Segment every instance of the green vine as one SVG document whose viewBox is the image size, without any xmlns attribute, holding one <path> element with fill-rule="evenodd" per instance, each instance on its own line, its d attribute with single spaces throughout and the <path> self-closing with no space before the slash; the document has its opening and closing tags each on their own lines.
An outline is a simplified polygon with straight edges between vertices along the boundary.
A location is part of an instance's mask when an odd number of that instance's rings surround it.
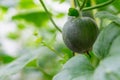
<svg viewBox="0 0 120 80">
<path fill-rule="evenodd" d="M 83 8 L 83 12 L 84 11 L 90 10 L 103 7 L 110 4 L 116 0 L 109 0 L 109 1 L 102 3 L 92 7 Z"/>
<path fill-rule="evenodd" d="M 76 6 L 78 6 L 80 8 L 81 7 L 80 4 L 79 0 L 75 0 Z"/>
<path fill-rule="evenodd" d="M 59 54 L 55 49 L 48 45 L 44 42 L 42 42 L 43 46 L 44 46 L 51 50 L 52 51 L 61 58 L 65 59 L 64 58 L 61 54 L 60 56 L 60 52 Z"/>
<path fill-rule="evenodd" d="M 46 7 L 43 1 L 41 0 L 39 0 L 47 14 L 48 14 L 48 16 L 52 23 L 59 32 L 63 32 L 62 31 L 56 24 L 49 13 L 49 12 Z"/>
<path fill-rule="evenodd" d="M 80 11 L 83 9 L 87 1 L 88 0 L 84 0 L 80 8 Z"/>
</svg>

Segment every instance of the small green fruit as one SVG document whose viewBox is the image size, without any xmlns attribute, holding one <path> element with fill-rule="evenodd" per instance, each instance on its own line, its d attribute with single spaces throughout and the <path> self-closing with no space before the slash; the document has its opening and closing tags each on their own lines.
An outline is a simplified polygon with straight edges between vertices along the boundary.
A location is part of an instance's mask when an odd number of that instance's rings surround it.
<svg viewBox="0 0 120 80">
<path fill-rule="evenodd" d="M 75 52 L 82 53 L 80 52 L 85 52 L 92 48 L 92 46 L 96 39 L 98 34 L 98 28 L 96 24 L 92 18 L 88 17 L 81 17 L 73 18 L 75 17 L 70 17 L 70 19 L 68 19 L 68 20 L 65 24 L 63 28 L 62 35 L 63 35 L 63 39 L 65 43 L 68 48 Z"/>
</svg>

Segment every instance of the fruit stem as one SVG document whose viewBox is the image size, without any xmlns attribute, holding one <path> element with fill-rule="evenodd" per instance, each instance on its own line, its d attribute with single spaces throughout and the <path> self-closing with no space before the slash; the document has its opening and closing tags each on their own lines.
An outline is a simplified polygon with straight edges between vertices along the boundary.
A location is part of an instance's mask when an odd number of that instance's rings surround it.
<svg viewBox="0 0 120 80">
<path fill-rule="evenodd" d="M 96 5 L 97 6 L 83 8 L 83 12 L 84 11 L 90 10 L 103 7 L 110 4 L 116 0 L 109 0 L 109 1 Z"/>
<path fill-rule="evenodd" d="M 91 56 L 89 52 L 90 51 L 87 51 L 87 55 L 91 58 Z"/>
<path fill-rule="evenodd" d="M 46 7 L 43 1 L 41 0 L 39 0 L 47 14 L 52 23 L 59 32 L 63 32 L 62 31 L 56 24 L 49 13 L 49 12 Z"/>
</svg>

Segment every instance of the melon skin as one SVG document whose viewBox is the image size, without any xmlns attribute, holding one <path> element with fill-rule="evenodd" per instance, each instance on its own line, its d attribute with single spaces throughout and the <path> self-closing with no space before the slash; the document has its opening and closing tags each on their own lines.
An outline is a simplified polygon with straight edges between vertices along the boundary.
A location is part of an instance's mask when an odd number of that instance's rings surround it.
<svg viewBox="0 0 120 80">
<path fill-rule="evenodd" d="M 88 51 L 92 48 L 92 46 L 94 43 L 96 39 L 99 32 L 98 28 L 95 22 L 92 18 L 88 17 L 81 17 L 73 18 L 75 17 L 70 17 L 66 23 L 65 24 L 63 28 L 62 34 L 63 36 L 63 40 L 65 44 L 68 48 L 74 52 L 81 53 Z"/>
<path fill-rule="evenodd" d="M 90 17 L 90 18 L 94 19 L 94 17 L 92 11 L 83 11 L 82 14 L 83 17 Z"/>
</svg>

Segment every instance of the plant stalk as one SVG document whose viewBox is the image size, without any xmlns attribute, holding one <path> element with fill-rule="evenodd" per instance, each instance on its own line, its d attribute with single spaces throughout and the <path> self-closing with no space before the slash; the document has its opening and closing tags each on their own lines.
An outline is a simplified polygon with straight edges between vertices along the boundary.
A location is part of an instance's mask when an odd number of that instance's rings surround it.
<svg viewBox="0 0 120 80">
<path fill-rule="evenodd" d="M 55 49 L 43 42 L 42 42 L 45 47 L 46 47 L 55 53 L 55 54 L 64 59 L 64 57 L 59 54 L 61 53 L 58 53 Z"/>
<path fill-rule="evenodd" d="M 63 32 L 62 31 L 56 24 L 49 13 L 49 12 L 46 7 L 43 1 L 41 0 L 39 0 L 47 14 L 52 23 L 59 32 Z"/>
<path fill-rule="evenodd" d="M 91 10 L 94 9 L 103 7 L 110 4 L 116 0 L 109 0 L 109 1 L 96 5 L 96 6 L 84 8 L 83 11 Z"/>
<path fill-rule="evenodd" d="M 76 3 L 79 8 L 81 7 L 80 4 L 79 0 L 76 0 Z"/>
<path fill-rule="evenodd" d="M 80 11 L 83 9 L 87 1 L 88 0 L 84 0 L 80 8 Z"/>
</svg>

